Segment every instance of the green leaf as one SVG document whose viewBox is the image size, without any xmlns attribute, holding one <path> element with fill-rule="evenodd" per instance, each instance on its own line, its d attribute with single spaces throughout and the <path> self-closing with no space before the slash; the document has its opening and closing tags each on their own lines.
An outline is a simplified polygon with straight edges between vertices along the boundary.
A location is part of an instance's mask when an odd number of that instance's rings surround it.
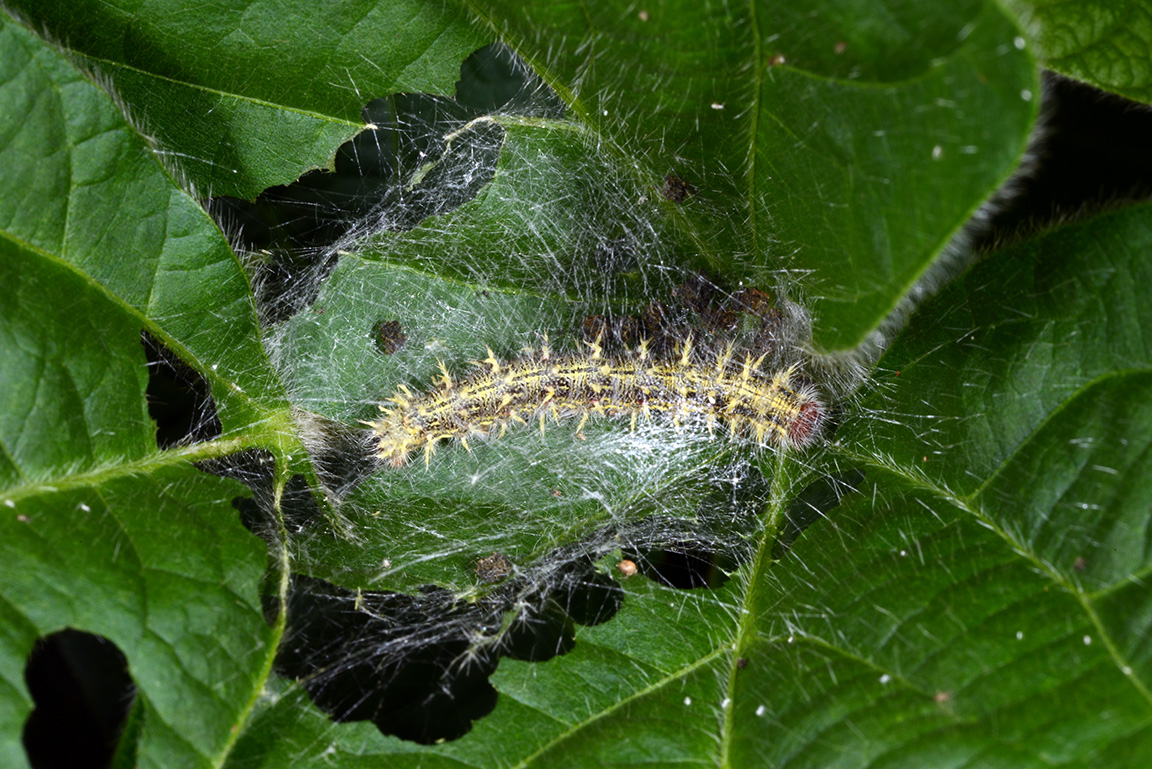
<svg viewBox="0 0 1152 769">
<path fill-rule="evenodd" d="M 1045 67 L 1096 86 L 1145 103 L 1152 101 L 1152 67 L 1149 63 L 1149 51 L 1152 46 L 1152 11 L 1145 2 L 1111 2 L 1107 0 L 1073 3 L 1043 1 L 1008 0 L 1007 4 L 1019 14 Z"/>
<path fill-rule="evenodd" d="M 504 660 L 495 679 L 502 695 L 495 711 L 461 739 L 424 750 L 355 726 L 337 734 L 291 687 L 269 702 L 236 755 L 264 766 L 387 759 L 397 765 L 627 765 L 644 759 L 740 766 L 943 766 L 958 762 L 992 766 L 1137 765 L 1152 745 L 1152 662 L 1144 642 L 1152 622 L 1149 455 L 1152 439 L 1152 357 L 1143 346 L 1150 325 L 1123 293 L 1146 280 L 1152 207 L 1143 205 L 994 254 L 919 311 L 878 368 L 901 376 L 880 380 L 819 463 L 838 485 L 856 469 L 863 475 L 820 503 L 815 522 L 773 559 L 763 550 L 723 587 L 712 591 L 679 591 L 629 580 L 622 610 L 609 622 L 580 630 L 574 650 L 544 665 Z M 976 390 L 998 410 L 970 410 L 982 419 L 907 418 L 951 403 Z M 1013 451 L 987 455 L 957 450 L 968 443 L 981 447 L 968 422 L 982 422 L 992 447 L 1012 441 Z M 1099 359 L 1098 369 L 1074 376 L 1050 352 L 1046 341 L 1056 338 L 1065 358 Z M 1012 366 L 991 367 L 989 351 L 1002 361 L 1029 361 L 1047 375 L 1023 378 Z M 1106 332 L 1113 349 L 1091 333 L 1059 333 L 1063 324 Z M 787 511 L 801 525 L 813 515 L 802 503 Z M 1075 310 L 1058 295 L 1061 288 L 1082 298 Z M 771 506 L 791 496 L 775 492 Z M 1041 306 L 1020 305 L 1026 295 Z"/>
<path fill-rule="evenodd" d="M 351 0 L 334 4 L 272 2 L 190 7 L 177 2 L 147 3 L 129 10 L 97 2 L 30 2 L 9 4 L 79 56 L 78 63 L 108 81 L 125 106 L 200 193 L 252 198 L 267 186 L 289 183 L 311 168 L 329 166 L 335 147 L 363 128 L 359 110 L 369 98 L 397 91 L 449 93 L 459 74 L 459 60 L 491 40 L 477 35 L 460 13 L 415 1 L 378 3 L 371 0 Z"/>
<path fill-rule="evenodd" d="M 1 202 L 0 273 L 7 295 L 0 307 L 0 359 L 4 360 L 0 405 L 0 546 L 3 556 L 0 604 L 4 627 L 0 754 L 5 766 L 27 765 L 19 737 L 32 704 L 23 684 L 23 666 L 36 638 L 69 627 L 105 636 L 124 652 L 143 707 L 138 756 L 142 766 L 199 766 L 220 761 L 264 680 L 277 634 L 264 620 L 259 590 L 267 560 L 264 545 L 240 526 L 231 502 L 244 488 L 194 469 L 189 459 L 210 457 L 255 441 L 251 425 L 284 408 L 282 396 L 261 351 L 247 281 L 219 231 L 194 201 L 175 188 L 140 136 L 127 126 L 108 97 L 28 31 L 6 19 L 0 27 L 1 156 L 14 192 Z M 221 423 L 242 438 L 204 450 L 189 447 L 161 454 L 144 398 L 148 379 L 142 330 L 178 350 L 213 384 Z"/>
<path fill-rule="evenodd" d="M 784 287 L 804 297 L 815 319 L 815 344 L 826 352 L 853 348 L 887 316 L 981 202 L 1004 180 L 1022 151 L 1036 111 L 1038 86 L 1032 60 L 1012 45 L 1019 32 L 994 3 L 840 3 L 758 3 L 719 14 L 704 3 L 669 2 L 626 14 L 608 3 L 587 8 L 551 3 L 530 4 L 523 13 L 504 14 L 491 5 L 486 14 L 514 46 L 570 103 L 575 114 L 623 148 L 624 156 L 656 179 L 672 171 L 700 190 L 685 209 L 686 248 L 699 252 L 719 276 L 748 277 L 755 285 L 770 285 L 779 270 L 792 270 L 802 277 Z"/>
<path fill-rule="evenodd" d="M 955 234 L 1012 170 L 1036 118 L 1037 68 L 1016 24 L 995 2 L 758 4 L 733 9 L 671 0 L 646 7 L 352 2 L 283 2 L 231 5 L 21 3 L 0 28 L 0 157 L 10 181 L 0 198 L 0 274 L 9 293 L 0 310 L 0 763 L 26 765 L 21 734 L 33 704 L 23 674 L 35 640 L 68 626 L 107 637 L 124 652 L 139 695 L 115 761 L 154 766 L 570 766 L 698 763 L 719 766 L 1139 766 L 1152 749 L 1149 570 L 1149 325 L 1140 288 L 1148 283 L 1152 209 L 1144 205 L 1068 226 L 991 254 L 916 310 L 869 374 L 788 348 L 771 362 L 805 360 L 825 401 L 826 438 L 808 452 L 761 451 L 662 425 L 531 426 L 395 468 L 377 465 L 364 424 L 404 384 L 419 392 L 487 357 L 509 360 L 527 349 L 581 350 L 597 317 L 691 308 L 691 273 L 703 267 L 723 290 L 762 287 L 787 298 L 784 345 L 848 353 L 945 273 L 935 266 Z M 371 200 L 352 200 L 333 242 L 237 253 L 183 186 L 240 198 L 347 161 L 388 167 Z M 207 382 L 222 431 L 160 449 L 148 406 L 151 385 L 142 333 Z M 511 78 L 477 49 L 503 40 L 542 78 Z M 668 553 L 686 556 L 689 590 L 657 570 Z M 287 311 L 264 304 L 279 289 Z"/>
<path fill-rule="evenodd" d="M 1139 299 L 1151 275 L 1142 250 L 1152 243 L 1147 220 L 1132 212 L 1103 217 L 1094 226 L 1066 227 L 1045 237 L 1023 243 L 986 262 L 964 280 L 949 286 L 916 313 L 926 331 L 918 333 L 915 324 L 892 346 L 875 371 L 878 388 L 861 406 L 862 414 L 882 417 L 858 420 L 841 432 L 841 440 L 892 456 L 892 461 L 962 495 L 979 488 L 1061 405 L 1094 382 L 1116 372 L 1145 367 L 1152 356 L 1142 331 L 1152 325 L 1152 315 Z M 885 393 L 889 387 L 910 394 L 906 400 L 889 401 Z M 942 392 L 927 405 L 915 393 Z M 944 386 L 957 379 L 971 384 L 962 388 Z"/>
<path fill-rule="evenodd" d="M 0 200 L 0 216 L 8 238 L 41 258 L 64 262 L 102 288 L 121 309 L 136 317 L 138 324 L 177 350 L 216 386 L 216 396 L 226 430 L 253 423 L 267 403 L 282 407 L 274 377 L 261 351 L 248 283 L 224 237 L 195 201 L 174 185 L 138 133 L 129 127 L 105 95 L 50 48 L 10 22 L 4 24 L 2 96 L 8 107 L 0 118 L 0 155 L 15 193 Z"/>
<path fill-rule="evenodd" d="M 746 656 L 764 655 L 773 673 L 743 693 L 760 702 L 796 736 L 775 740 L 775 729 L 747 739 L 747 749 L 768 755 L 773 764 L 827 765 L 843 758 L 846 743 L 860 764 L 975 762 L 987 766 L 1129 764 L 1152 746 L 1149 660 L 1143 641 L 1149 629 L 1149 486 L 1150 352 L 1144 344 L 1150 320 L 1127 295 L 1147 278 L 1152 211 L 1146 204 L 997 253 L 922 307 L 880 365 L 885 376 L 831 451 L 841 468 L 855 464 L 866 473 L 860 488 L 805 535 L 765 580 L 754 610 L 773 617 Z M 965 416 L 956 416 L 955 404 L 966 401 Z"/>
<path fill-rule="evenodd" d="M 675 173 L 699 190 L 683 214 L 685 231 L 668 238 L 681 252 L 676 261 L 768 285 L 782 269 L 807 277 L 785 288 L 806 298 L 816 318 L 816 343 L 828 352 L 852 348 L 883 320 L 976 208 L 1003 181 L 1019 156 L 1035 115 L 1038 86 L 1031 59 L 1012 45 L 1020 33 L 993 3 L 965 0 L 942 11 L 937 3 L 906 4 L 898 8 L 830 3 L 800 13 L 785 3 L 767 3 L 728 14 L 680 1 L 628 16 L 605 4 L 584 12 L 550 2 L 516 11 L 481 7 L 478 19 L 507 40 L 563 96 L 584 125 L 612 141 L 604 150 L 653 194 L 666 174 Z M 407 89 L 446 94 L 457 74 L 456 62 L 487 41 L 467 25 L 468 12 L 434 12 L 418 3 L 360 3 L 322 14 L 289 6 L 238 11 L 201 9 L 195 20 L 156 3 L 139 16 L 111 14 L 101 5 L 54 4 L 24 10 L 90 58 L 145 116 L 172 116 L 154 129 L 199 189 L 251 198 L 260 186 L 286 182 L 308 167 L 328 165 L 322 139 L 350 136 L 358 109 L 369 96 Z M 316 30 L 308 46 L 283 36 Z M 403 45 L 388 46 L 399 28 L 407 35 Z M 296 52 L 286 72 L 283 50 Z M 274 157 L 265 143 L 278 135 Z M 167 44 L 177 53 L 157 57 Z"/>
</svg>

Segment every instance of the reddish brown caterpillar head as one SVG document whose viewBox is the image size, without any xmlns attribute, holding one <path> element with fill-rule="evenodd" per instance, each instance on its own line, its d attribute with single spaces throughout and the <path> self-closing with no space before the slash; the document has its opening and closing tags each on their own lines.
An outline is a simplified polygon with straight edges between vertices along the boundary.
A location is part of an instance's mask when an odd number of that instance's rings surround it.
<svg viewBox="0 0 1152 769">
<path fill-rule="evenodd" d="M 814 401 L 808 401 L 800 405 L 799 412 L 788 428 L 788 437 L 791 444 L 797 447 L 802 447 L 813 441 L 818 432 L 823 416 L 820 405 Z"/>
</svg>

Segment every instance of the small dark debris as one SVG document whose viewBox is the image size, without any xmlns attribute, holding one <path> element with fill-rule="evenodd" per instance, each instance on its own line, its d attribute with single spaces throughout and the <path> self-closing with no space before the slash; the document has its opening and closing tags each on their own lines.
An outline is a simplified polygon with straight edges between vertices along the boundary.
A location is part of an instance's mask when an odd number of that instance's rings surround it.
<svg viewBox="0 0 1152 769">
<path fill-rule="evenodd" d="M 1082 572 L 1086 567 L 1086 559 L 1082 556 L 1080 556 L 1075 559 L 1073 566 L 1074 570 L 1078 572 Z"/>
<path fill-rule="evenodd" d="M 391 355 L 403 348 L 408 338 L 399 320 L 382 320 L 377 325 L 375 331 L 375 340 L 378 349 L 385 355 Z"/>
<path fill-rule="evenodd" d="M 643 334 L 641 321 L 634 316 L 629 315 L 619 318 L 614 325 L 613 332 L 613 341 L 626 347 L 633 347 L 639 343 Z"/>
<path fill-rule="evenodd" d="M 695 186 L 683 179 L 673 174 L 669 174 L 664 178 L 662 187 L 660 191 L 662 196 L 671 202 L 679 204 L 684 202 L 685 199 L 696 194 L 697 190 Z"/>
<path fill-rule="evenodd" d="M 732 301 L 735 310 L 748 313 L 763 318 L 768 313 L 774 310 L 775 304 L 771 295 L 764 291 L 754 288 L 743 288 L 735 294 Z"/>
<path fill-rule="evenodd" d="M 736 312 L 726 309 L 718 309 L 707 315 L 708 329 L 714 333 L 729 333 L 735 330 L 739 324 L 739 316 Z"/>
<path fill-rule="evenodd" d="M 669 325 L 669 313 L 666 307 L 658 302 L 652 302 L 643 309 L 641 315 L 641 321 L 644 332 L 650 339 L 662 336 Z"/>
<path fill-rule="evenodd" d="M 782 312 L 776 309 L 772 309 L 765 314 L 755 338 L 750 345 L 752 355 L 759 355 L 772 352 L 775 348 L 778 341 L 783 335 L 784 316 Z"/>
<path fill-rule="evenodd" d="M 609 328 L 608 321 L 603 315 L 589 315 L 584 318 L 581 327 L 583 337 L 585 341 L 590 343 L 601 341 L 607 336 Z"/>
<path fill-rule="evenodd" d="M 484 582 L 496 582 L 508 576 L 512 571 L 512 564 L 505 555 L 494 551 L 490 556 L 479 559 L 477 563 L 477 577 Z"/>
<path fill-rule="evenodd" d="M 748 664 L 748 660 L 743 657 L 739 657 L 736 661 L 736 667 L 741 670 L 746 668 Z"/>
<path fill-rule="evenodd" d="M 714 283 L 703 273 L 696 273 L 684 282 L 674 288 L 672 292 L 673 298 L 685 307 L 694 312 L 701 315 L 706 314 L 712 302 L 716 287 Z"/>
<path fill-rule="evenodd" d="M 610 318 L 600 315 L 591 315 L 584 318 L 581 328 L 581 334 L 585 342 L 589 344 L 598 343 L 610 352 L 616 352 L 622 349 L 630 349 L 636 346 L 642 338 L 648 338 L 647 333 L 642 331 L 643 325 L 639 318 L 629 315 Z"/>
</svg>

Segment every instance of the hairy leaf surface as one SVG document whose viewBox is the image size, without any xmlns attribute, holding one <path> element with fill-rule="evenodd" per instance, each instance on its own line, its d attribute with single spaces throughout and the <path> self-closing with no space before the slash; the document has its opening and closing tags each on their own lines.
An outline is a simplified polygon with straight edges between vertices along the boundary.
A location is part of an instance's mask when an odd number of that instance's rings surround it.
<svg viewBox="0 0 1152 769">
<path fill-rule="evenodd" d="M 673 0 L 645 5 L 349 0 L 113 4 L 12 1 L 0 27 L 0 280 L 0 764 L 28 765 L 21 734 L 35 703 L 24 670 L 36 641 L 67 627 L 104 637 L 123 652 L 138 694 L 116 760 L 153 767 L 408 766 L 1138 766 L 1152 752 L 1151 547 L 1152 320 L 1143 297 L 1152 278 L 1152 208 L 1144 204 L 1084 219 L 985 254 L 957 276 L 947 245 L 1015 168 L 1038 112 L 1038 57 L 1064 71 L 1142 99 L 1141 1 L 1109 13 L 1038 4 L 1018 19 L 992 0 L 714 4 Z M 761 340 L 761 316 L 731 309 L 750 287 L 768 291 L 782 312 L 765 367 L 800 364 L 823 399 L 824 437 L 807 453 L 757 449 L 681 425 L 605 420 L 524 425 L 391 468 L 375 462 L 366 424 L 386 399 L 542 349 L 590 355 L 606 317 L 679 355 L 692 343 L 705 367 L 732 341 Z M 157 406 L 182 388 L 198 398 L 186 433 L 166 442 Z M 877 363 L 858 347 L 887 323 L 886 351 Z M 633 336 L 608 354 L 636 354 Z"/>
</svg>

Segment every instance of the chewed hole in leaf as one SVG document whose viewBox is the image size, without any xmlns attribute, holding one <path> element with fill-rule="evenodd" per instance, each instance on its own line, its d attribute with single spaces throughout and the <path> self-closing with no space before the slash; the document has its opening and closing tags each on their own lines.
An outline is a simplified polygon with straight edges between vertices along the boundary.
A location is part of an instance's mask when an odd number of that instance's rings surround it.
<svg viewBox="0 0 1152 769">
<path fill-rule="evenodd" d="M 494 43 L 476 51 L 462 63 L 460 80 L 456 83 L 456 101 L 477 114 L 499 113 L 529 117 L 563 118 L 568 110 L 556 93 L 504 43 Z"/>
<path fill-rule="evenodd" d="M 140 335 L 146 355 L 149 380 L 146 392 L 149 413 L 156 424 L 156 442 L 161 449 L 211 440 L 221 436 L 222 428 L 211 389 L 205 377 L 181 359 L 152 334 L 145 330 Z"/>
<path fill-rule="evenodd" d="M 496 705 L 497 693 L 487 680 L 502 657 L 538 663 L 569 652 L 575 646 L 575 625 L 605 622 L 619 609 L 623 593 L 612 579 L 597 572 L 590 558 L 570 562 L 561 578 L 547 582 L 534 582 L 531 574 L 512 579 L 479 600 L 465 601 L 443 589 L 427 585 L 415 595 L 381 591 L 351 590 L 310 576 L 295 576 L 289 600 L 286 639 L 277 656 L 276 669 L 281 675 L 298 680 L 315 704 L 338 722 L 370 720 L 381 732 L 424 744 L 459 738 Z"/>
<path fill-rule="evenodd" d="M 277 500 L 274 482 L 275 460 L 271 453 L 263 450 L 250 450 L 196 464 L 204 472 L 240 481 L 250 490 L 251 494 L 234 498 L 232 504 L 239 514 L 240 522 L 250 531 L 271 544 L 279 544 L 282 529 L 290 535 L 300 533 L 310 526 L 326 519 L 305 477 L 297 474 L 288 479 Z"/>
<path fill-rule="evenodd" d="M 687 589 L 704 587 L 714 589 L 723 584 L 736 564 L 735 560 L 719 552 L 691 543 L 684 543 L 664 548 L 630 551 L 624 550 L 625 559 L 634 562 L 640 574 L 662 585 L 679 589 Z"/>
<path fill-rule="evenodd" d="M 128 672 L 126 658 L 117 646 L 104 637 L 72 629 L 66 629 L 37 640 L 25 668 L 25 679 L 35 706 L 24 727 L 23 742 L 30 764 L 37 769 L 102 769 L 111 763 L 135 700 L 135 686 Z"/>
<path fill-rule="evenodd" d="M 565 109 L 554 93 L 504 45 L 494 44 L 477 51 L 464 62 L 455 98 L 423 93 L 397 93 L 370 101 L 361 112 L 367 127 L 337 150 L 332 168 L 313 170 L 291 184 L 268 188 L 252 202 L 224 196 L 207 201 L 208 209 L 230 235 L 239 252 L 246 254 L 262 316 L 267 323 L 278 323 L 311 304 L 342 253 L 373 233 L 407 231 L 430 217 L 444 215 L 473 199 L 493 178 L 505 138 L 504 128 L 484 117 L 495 113 L 539 117 L 562 117 Z"/>
<path fill-rule="evenodd" d="M 381 732 L 424 744 L 460 737 L 471 728 L 471 722 L 491 711 L 498 697 L 488 681 L 499 655 L 493 647 L 475 643 L 474 637 L 499 629 L 500 614 L 457 602 L 449 592 L 431 588 L 420 596 L 374 591 L 351 591 L 314 578 L 296 576 L 288 604 L 288 629 L 275 664 L 279 674 L 300 680 L 314 703 L 337 721 L 372 721 Z M 412 634 L 413 627 L 424 627 L 424 633 Z"/>
</svg>

